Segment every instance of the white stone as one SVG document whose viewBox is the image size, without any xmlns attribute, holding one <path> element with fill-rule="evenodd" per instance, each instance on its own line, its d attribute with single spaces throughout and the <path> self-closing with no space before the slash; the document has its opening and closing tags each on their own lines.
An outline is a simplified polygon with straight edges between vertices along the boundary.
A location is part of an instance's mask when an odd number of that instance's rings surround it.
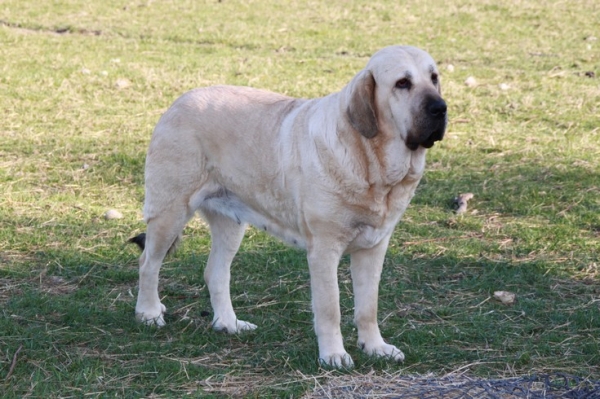
<svg viewBox="0 0 600 399">
<path fill-rule="evenodd" d="M 124 89 L 129 87 L 133 84 L 127 79 L 123 78 L 119 78 L 115 83 L 115 87 L 118 89 Z"/>
<path fill-rule="evenodd" d="M 120 212 L 114 209 L 110 209 L 104 214 L 104 218 L 107 220 L 119 219 L 123 218 L 123 214 Z"/>
</svg>

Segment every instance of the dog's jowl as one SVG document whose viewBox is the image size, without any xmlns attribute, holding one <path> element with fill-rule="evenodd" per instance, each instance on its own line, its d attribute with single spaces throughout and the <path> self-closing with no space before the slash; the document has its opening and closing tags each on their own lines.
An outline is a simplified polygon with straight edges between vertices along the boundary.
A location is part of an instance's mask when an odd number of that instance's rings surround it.
<svg viewBox="0 0 600 399">
<path fill-rule="evenodd" d="M 164 325 L 165 306 L 159 300 L 158 288 L 159 270 L 164 257 L 177 240 L 187 222 L 199 211 L 210 227 L 212 246 L 204 274 L 214 312 L 213 328 L 231 333 L 255 329 L 256 325 L 238 319 L 233 309 L 229 291 L 230 267 L 248 225 L 252 225 L 307 251 L 315 329 L 321 363 L 337 367 L 352 367 L 352 359 L 345 350 L 341 333 L 337 268 L 342 254 L 350 254 L 355 306 L 354 320 L 357 328 L 359 345 L 366 353 L 402 361 L 405 355 L 396 347 L 385 342 L 380 333 L 377 318 L 379 280 L 390 236 L 407 207 L 424 172 L 426 150 L 443 138 L 447 121 L 446 104 L 441 97 L 438 71 L 434 61 L 426 52 L 413 47 L 395 46 L 381 49 L 341 91 L 322 98 L 305 100 L 245 87 L 217 86 L 193 90 L 178 98 L 161 118 L 154 131 L 146 158 L 144 219 L 147 223 L 146 237 L 136 242 L 144 248 L 140 259 L 139 284 L 136 317 L 147 324 Z"/>
</svg>

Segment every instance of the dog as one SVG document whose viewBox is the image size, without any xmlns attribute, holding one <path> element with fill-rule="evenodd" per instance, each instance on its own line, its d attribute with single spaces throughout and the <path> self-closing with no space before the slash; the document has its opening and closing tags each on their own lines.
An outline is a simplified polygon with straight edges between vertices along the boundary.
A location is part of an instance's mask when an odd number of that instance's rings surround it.
<svg viewBox="0 0 600 399">
<path fill-rule="evenodd" d="M 233 333 L 256 329 L 256 325 L 237 319 L 230 297 L 230 265 L 240 245 L 247 225 L 252 225 L 294 246 L 307 249 L 314 324 L 321 364 L 337 368 L 353 367 L 353 360 L 345 350 L 341 333 L 337 268 L 342 254 L 350 254 L 355 307 L 354 315 L 359 345 L 367 354 L 403 361 L 405 356 L 400 349 L 383 341 L 377 321 L 378 290 L 384 257 L 393 231 L 407 207 L 424 172 L 427 149 L 443 138 L 447 123 L 447 106 L 442 97 L 436 63 L 426 51 L 411 46 L 391 46 L 376 52 L 361 71 L 339 92 L 318 99 L 299 99 L 247 87 L 217 86 L 195 89 L 184 94 L 162 115 L 153 133 L 146 157 L 144 218 L 147 224 L 146 237 L 134 237 L 143 250 L 139 263 L 139 291 L 135 310 L 137 319 L 149 325 L 163 326 L 165 309 L 158 296 L 159 269 L 165 256 L 178 240 L 187 222 L 199 211 L 210 227 L 211 248 L 204 275 L 214 313 L 213 329 Z"/>
</svg>

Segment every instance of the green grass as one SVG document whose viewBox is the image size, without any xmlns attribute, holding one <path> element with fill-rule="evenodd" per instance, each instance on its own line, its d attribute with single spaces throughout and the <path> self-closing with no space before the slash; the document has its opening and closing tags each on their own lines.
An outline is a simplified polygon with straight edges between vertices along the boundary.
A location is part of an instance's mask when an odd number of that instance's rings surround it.
<svg viewBox="0 0 600 399">
<path fill-rule="evenodd" d="M 381 284 L 380 319 L 384 336 L 405 351 L 406 361 L 400 365 L 368 358 L 355 347 L 348 259 L 340 267 L 343 331 L 358 372 L 445 373 L 459 369 L 476 376 L 491 377 L 562 372 L 600 380 L 600 44 L 597 39 L 600 8 L 596 1 L 554 2 L 538 1 L 376 1 L 324 2 L 236 1 L 86 2 L 77 0 L 44 2 L 6 0 L 0 7 L 0 246 L 0 391 L 4 397 L 150 397 L 211 396 L 299 397 L 335 373 L 322 370 L 317 366 L 305 255 L 251 229 L 234 263 L 232 294 L 239 317 L 259 325 L 258 331 L 234 337 L 211 332 L 208 294 L 201 275 L 210 244 L 207 228 L 198 220 L 187 226 L 183 248 L 163 266 L 161 288 L 169 325 L 158 330 L 138 325 L 133 317 L 137 287 L 137 250 L 124 242 L 145 227 L 141 219 L 144 156 L 154 123 L 177 96 L 194 87 L 223 83 L 258 87 L 301 97 L 319 97 L 342 88 L 377 49 L 392 44 L 412 44 L 429 50 L 442 70 L 443 93 L 449 105 L 450 123 L 446 139 L 429 152 L 427 173 L 391 243 Z M 474 192 L 467 215 L 452 214 L 452 197 L 461 192 Z M 491 298 L 497 289 L 517 293 L 517 303 L 507 306 Z M 111 207 L 123 212 L 123 219 L 108 221 L 102 215 Z M 463 84 L 469 75 L 478 79 L 476 88 Z"/>
</svg>

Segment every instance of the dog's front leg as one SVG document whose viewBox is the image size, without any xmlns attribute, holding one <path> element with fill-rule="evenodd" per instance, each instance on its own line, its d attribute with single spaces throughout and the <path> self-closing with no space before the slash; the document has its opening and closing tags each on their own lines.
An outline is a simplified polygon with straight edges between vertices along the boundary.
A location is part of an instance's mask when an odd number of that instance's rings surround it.
<svg viewBox="0 0 600 399">
<path fill-rule="evenodd" d="M 358 344 L 368 355 L 387 357 L 400 362 L 404 360 L 404 354 L 396 347 L 385 342 L 381 336 L 377 321 L 378 301 L 378 289 L 382 268 L 390 237 L 388 236 L 373 248 L 361 250 L 351 254 L 351 271 L 355 301 L 355 322 L 358 332 Z"/>
<path fill-rule="evenodd" d="M 353 361 L 349 354 L 345 351 L 340 325 L 339 288 L 337 278 L 337 269 L 342 252 L 322 244 L 317 244 L 308 249 L 308 260 L 310 273 L 312 305 L 314 315 L 315 331 L 318 339 L 319 355 L 319 360 L 321 364 L 337 368 L 352 367 Z"/>
</svg>

